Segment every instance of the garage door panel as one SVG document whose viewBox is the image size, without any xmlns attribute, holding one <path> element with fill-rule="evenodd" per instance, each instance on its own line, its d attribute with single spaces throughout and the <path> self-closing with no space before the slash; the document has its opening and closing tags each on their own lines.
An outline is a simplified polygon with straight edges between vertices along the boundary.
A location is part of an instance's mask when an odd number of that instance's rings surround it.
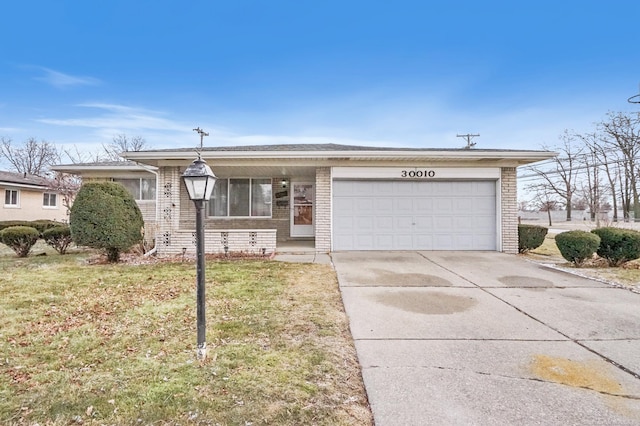
<svg viewBox="0 0 640 426">
<path fill-rule="evenodd" d="M 377 248 L 374 250 L 394 250 L 394 234 L 376 234 L 375 237 L 375 244 Z"/>
<path fill-rule="evenodd" d="M 371 198 L 358 198 L 356 199 L 355 200 L 355 207 L 359 212 L 369 210 L 373 210 L 374 204 L 374 200 Z"/>
<path fill-rule="evenodd" d="M 381 232 L 392 232 L 394 228 L 394 217 L 392 216 L 377 216 L 379 217 L 375 217 L 376 225 L 377 229 Z"/>
<path fill-rule="evenodd" d="M 372 232 L 375 228 L 375 218 L 373 217 L 361 217 L 356 221 L 354 221 L 354 224 L 357 228 L 358 233 L 363 232 L 368 232 L 368 233 Z"/>
<path fill-rule="evenodd" d="M 434 199 L 434 213 L 438 214 L 439 213 L 444 213 L 442 212 L 449 214 L 453 211 L 454 206 L 453 205 L 453 200 L 450 198 L 446 198 L 441 197 Z"/>
<path fill-rule="evenodd" d="M 333 192 L 333 230 L 335 250 L 496 250 L 496 181 L 334 181 Z"/>
<path fill-rule="evenodd" d="M 413 228 L 413 217 L 401 216 L 397 216 L 394 221 L 394 225 L 395 225 L 394 229 L 398 231 L 411 231 Z"/>
<path fill-rule="evenodd" d="M 394 207 L 394 203 L 393 199 L 387 198 L 378 198 L 375 200 L 373 212 L 372 210 L 369 214 L 382 214 L 389 213 L 389 214 L 393 213 Z"/>
</svg>

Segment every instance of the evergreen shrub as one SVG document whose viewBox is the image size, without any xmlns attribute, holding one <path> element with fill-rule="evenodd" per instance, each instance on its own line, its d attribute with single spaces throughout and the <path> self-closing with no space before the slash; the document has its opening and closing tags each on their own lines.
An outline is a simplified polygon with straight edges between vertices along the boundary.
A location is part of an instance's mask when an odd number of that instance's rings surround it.
<svg viewBox="0 0 640 426">
<path fill-rule="evenodd" d="M 71 231 L 69 226 L 65 225 L 51 228 L 46 230 L 42 233 L 42 237 L 47 244 L 55 249 L 58 253 L 62 255 L 66 254 L 68 248 L 73 241 L 71 235 Z"/>
<path fill-rule="evenodd" d="M 548 228 L 536 225 L 518 224 L 518 249 L 519 253 L 525 253 L 541 246 L 548 232 Z"/>
<path fill-rule="evenodd" d="M 589 232 L 578 230 L 574 230 L 556 234 L 555 241 L 557 246 L 564 259 L 575 264 L 576 266 L 580 266 L 587 260 L 593 257 L 600 244 L 600 238 L 595 234 Z"/>
<path fill-rule="evenodd" d="M 609 266 L 618 266 L 628 261 L 640 258 L 640 232 L 633 230 L 609 227 L 597 228 L 591 231 L 594 234 L 599 236 L 601 240 L 600 246 L 597 251 L 597 255 L 607 260 Z"/>
<path fill-rule="evenodd" d="M 121 184 L 112 182 L 90 182 L 83 185 L 77 194 L 70 213 L 70 221 L 71 235 L 75 244 L 104 250 L 109 261 L 118 262 L 121 252 L 126 251 L 134 245 L 142 241 L 142 231 L 144 224 L 142 215 L 133 197 Z"/>
<path fill-rule="evenodd" d="M 0 242 L 1 242 L 9 247 L 20 257 L 27 257 L 40 236 L 40 232 L 33 227 L 25 226 L 11 226 L 3 229 L 0 233 Z"/>
</svg>

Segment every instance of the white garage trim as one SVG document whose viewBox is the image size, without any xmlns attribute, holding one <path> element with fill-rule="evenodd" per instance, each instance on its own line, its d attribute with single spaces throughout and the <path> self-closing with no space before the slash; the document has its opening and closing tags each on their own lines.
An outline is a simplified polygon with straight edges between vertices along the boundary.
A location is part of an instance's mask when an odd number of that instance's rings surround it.
<svg viewBox="0 0 640 426">
<path fill-rule="evenodd" d="M 490 179 L 442 180 L 333 179 L 332 222 L 333 250 L 499 250 L 500 246 L 498 212 L 499 180 Z"/>
<path fill-rule="evenodd" d="M 413 166 L 409 167 L 332 167 L 332 178 L 337 179 L 411 179 L 431 180 L 436 179 L 499 179 L 501 174 L 501 168 L 457 167 L 446 168 L 430 167 L 418 167 Z"/>
</svg>

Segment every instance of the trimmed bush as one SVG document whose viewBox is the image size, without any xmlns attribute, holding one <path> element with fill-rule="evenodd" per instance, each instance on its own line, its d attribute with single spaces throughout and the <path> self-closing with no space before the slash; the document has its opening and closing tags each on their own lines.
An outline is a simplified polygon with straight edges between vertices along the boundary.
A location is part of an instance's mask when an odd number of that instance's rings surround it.
<svg viewBox="0 0 640 426">
<path fill-rule="evenodd" d="M 131 195 L 121 184 L 112 182 L 90 182 L 83 185 L 79 191 L 70 212 L 70 224 L 72 240 L 78 245 L 105 250 L 109 262 L 118 262 L 121 251 L 126 251 L 134 245 L 142 241 L 143 218 L 135 201 Z"/>
<path fill-rule="evenodd" d="M 557 246 L 564 259 L 575 264 L 577 267 L 583 264 L 585 260 L 592 258 L 600 244 L 600 238 L 596 235 L 589 232 L 576 230 L 556 234 L 555 241 Z"/>
<path fill-rule="evenodd" d="M 42 219 L 40 220 L 31 221 L 29 226 L 36 228 L 42 235 L 46 230 L 62 226 L 67 226 L 63 223 L 51 220 L 46 220 Z"/>
<path fill-rule="evenodd" d="M 8 221 L 0 221 L 0 231 L 5 229 L 9 227 L 22 226 L 34 227 L 30 221 L 14 220 L 10 220 Z"/>
<path fill-rule="evenodd" d="M 68 248 L 72 242 L 71 231 L 69 226 L 58 226 L 46 230 L 42 233 L 42 237 L 46 243 L 55 249 L 58 253 L 62 255 L 66 254 Z"/>
<path fill-rule="evenodd" d="M 32 248 L 40 237 L 40 232 L 35 228 L 27 226 L 11 226 L 13 227 L 8 227 L 0 231 L 0 242 L 8 246 L 20 257 L 27 257 Z"/>
<path fill-rule="evenodd" d="M 594 234 L 600 236 L 601 242 L 597 251 L 597 255 L 607 260 L 609 266 L 618 266 L 628 261 L 640 258 L 640 232 L 633 230 L 609 227 L 597 228 L 591 231 Z"/>
<path fill-rule="evenodd" d="M 519 253 L 525 253 L 541 246 L 548 232 L 548 228 L 536 225 L 532 225 L 518 224 L 518 249 Z"/>
<path fill-rule="evenodd" d="M 59 222 L 50 220 L 40 219 L 42 220 L 28 221 L 16 220 L 4 221 L 0 221 L 0 231 L 8 227 L 19 226 L 25 226 L 32 227 L 36 229 L 41 233 L 48 229 L 59 226 L 63 226 L 66 224 Z"/>
</svg>

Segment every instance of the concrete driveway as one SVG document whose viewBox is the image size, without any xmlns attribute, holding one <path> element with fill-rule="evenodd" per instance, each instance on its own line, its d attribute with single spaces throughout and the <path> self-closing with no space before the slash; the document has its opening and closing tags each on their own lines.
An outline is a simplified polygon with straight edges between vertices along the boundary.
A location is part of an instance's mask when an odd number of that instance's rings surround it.
<svg viewBox="0 0 640 426">
<path fill-rule="evenodd" d="M 555 425 L 640 425 L 640 295 L 531 263 L 516 256 L 493 252 L 339 252 L 332 254 L 376 425 L 507 425 L 516 424 Z"/>
</svg>

